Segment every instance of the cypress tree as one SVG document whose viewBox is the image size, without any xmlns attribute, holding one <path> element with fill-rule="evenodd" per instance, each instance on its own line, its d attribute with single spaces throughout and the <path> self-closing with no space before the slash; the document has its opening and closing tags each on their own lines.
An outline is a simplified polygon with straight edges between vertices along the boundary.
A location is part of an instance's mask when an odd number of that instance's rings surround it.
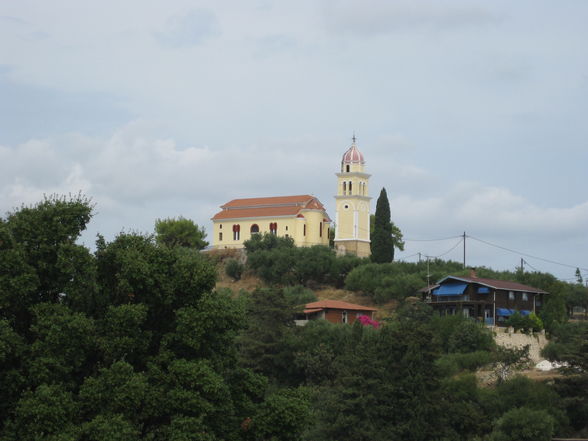
<svg viewBox="0 0 588 441">
<path fill-rule="evenodd" d="M 392 262 L 394 255 L 394 245 L 393 241 L 389 202 L 385 188 L 382 188 L 381 192 L 377 200 L 375 215 L 375 219 L 374 230 L 371 239 L 371 257 L 373 262 L 380 263 Z"/>
</svg>

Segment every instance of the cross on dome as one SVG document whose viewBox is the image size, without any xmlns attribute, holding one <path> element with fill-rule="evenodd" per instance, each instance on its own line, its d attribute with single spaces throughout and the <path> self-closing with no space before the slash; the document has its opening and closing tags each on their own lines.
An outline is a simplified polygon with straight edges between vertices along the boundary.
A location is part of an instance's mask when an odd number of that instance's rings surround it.
<svg viewBox="0 0 588 441">
<path fill-rule="evenodd" d="M 350 148 L 345 152 L 342 159 L 342 163 L 345 164 L 358 163 L 363 164 L 365 163 L 363 155 L 357 147 L 356 142 L 356 137 L 354 132 L 352 139 L 352 144 Z"/>
</svg>

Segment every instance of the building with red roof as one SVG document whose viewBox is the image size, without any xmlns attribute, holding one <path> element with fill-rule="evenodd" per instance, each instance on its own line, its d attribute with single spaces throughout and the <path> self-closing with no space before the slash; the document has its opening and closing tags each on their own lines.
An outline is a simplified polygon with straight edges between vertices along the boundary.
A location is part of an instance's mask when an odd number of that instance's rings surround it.
<svg viewBox="0 0 588 441">
<path fill-rule="evenodd" d="M 291 237 L 297 246 L 329 245 L 328 230 L 331 221 L 322 203 L 315 197 L 311 195 L 288 196 L 238 199 L 232 200 L 221 206 L 221 210 L 212 217 L 213 225 L 213 246 L 220 249 L 225 248 L 243 248 L 243 242 L 251 238 L 253 234 L 268 233 L 286 237 Z"/>
<path fill-rule="evenodd" d="M 296 321 L 298 325 L 305 325 L 309 320 L 324 319 L 332 323 L 346 323 L 353 324 L 361 316 L 366 316 L 373 320 L 374 314 L 378 309 L 336 300 L 323 300 L 306 304 L 302 313 L 298 315 Z"/>
</svg>

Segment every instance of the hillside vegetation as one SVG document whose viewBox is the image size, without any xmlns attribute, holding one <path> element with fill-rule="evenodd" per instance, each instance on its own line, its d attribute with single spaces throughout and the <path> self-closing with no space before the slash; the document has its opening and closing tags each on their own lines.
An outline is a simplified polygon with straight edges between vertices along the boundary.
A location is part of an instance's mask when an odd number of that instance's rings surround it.
<svg viewBox="0 0 588 441">
<path fill-rule="evenodd" d="M 216 288 L 219 256 L 207 255 L 176 241 L 157 241 L 154 236 L 123 232 L 111 241 L 98 237 L 94 253 L 75 242 L 92 217 L 93 206 L 82 196 L 71 198 L 50 197 L 32 207 L 21 207 L 0 220 L 0 441 L 33 440 L 127 441 L 150 440 L 336 441 L 355 440 L 549 440 L 553 436 L 588 436 L 588 325 L 566 323 L 569 287 L 545 274 L 513 274 L 553 293 L 542 318 L 554 339 L 544 352 L 552 359 L 568 363 L 566 376 L 546 384 L 511 375 L 514 368 L 525 363 L 526 351 L 497 347 L 487 328 L 459 316 L 439 317 L 412 295 L 418 280 L 424 282 L 422 265 L 397 263 L 378 264 L 348 256 L 337 258 L 329 248 L 295 248 L 284 239 L 261 237 L 248 244 L 246 268 L 235 254 L 234 278 L 255 274 L 264 287 Z M 397 301 L 399 307 L 377 327 L 373 324 L 335 325 L 320 320 L 296 328 L 293 318 L 300 305 L 316 298 L 316 292 L 352 292 L 369 302 Z M 492 387 L 480 387 L 474 373 L 480 366 L 492 367 L 496 379 Z M 438 261 L 440 275 L 454 271 L 455 263 Z"/>
</svg>

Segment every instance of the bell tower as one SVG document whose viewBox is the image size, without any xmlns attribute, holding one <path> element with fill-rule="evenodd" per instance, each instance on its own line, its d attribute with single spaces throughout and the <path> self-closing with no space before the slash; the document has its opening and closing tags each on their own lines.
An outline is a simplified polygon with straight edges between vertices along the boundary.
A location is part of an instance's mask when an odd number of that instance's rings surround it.
<svg viewBox="0 0 588 441">
<path fill-rule="evenodd" d="M 371 197 L 368 196 L 368 183 L 370 175 L 364 172 L 364 157 L 357 147 L 355 134 L 352 139 L 352 144 L 344 154 L 341 163 L 341 170 L 336 174 L 338 181 L 336 200 L 335 238 L 334 243 L 338 254 L 354 254 L 360 257 L 370 256 L 370 203 Z"/>
</svg>

